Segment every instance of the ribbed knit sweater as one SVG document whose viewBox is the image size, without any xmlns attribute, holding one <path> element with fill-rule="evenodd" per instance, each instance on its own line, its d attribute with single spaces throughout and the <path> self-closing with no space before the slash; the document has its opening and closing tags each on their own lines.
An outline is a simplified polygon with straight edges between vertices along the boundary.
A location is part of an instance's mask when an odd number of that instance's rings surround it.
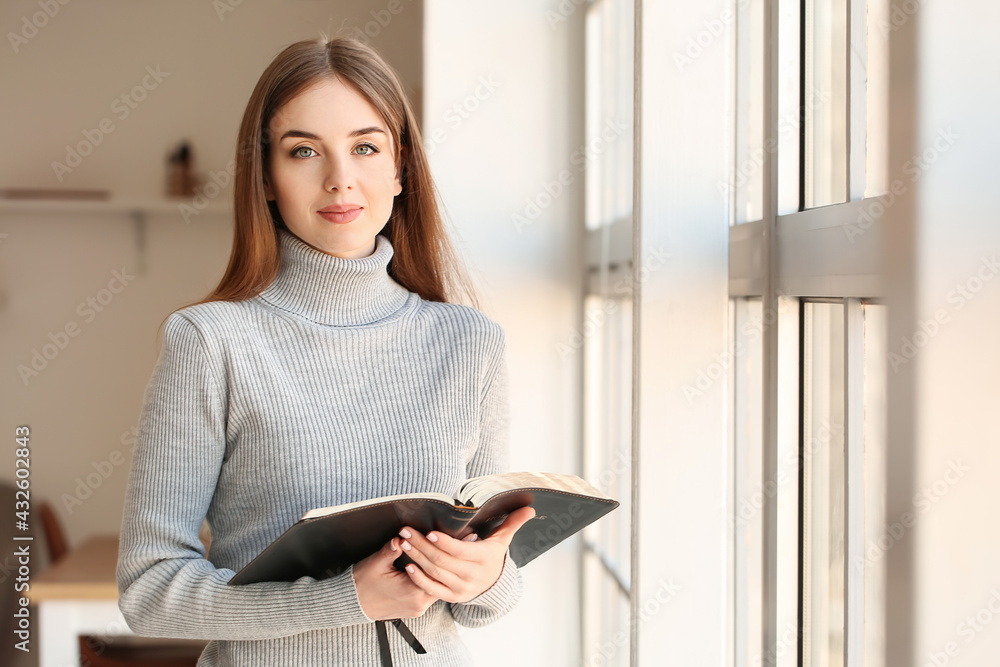
<svg viewBox="0 0 1000 667">
<path fill-rule="evenodd" d="M 509 413 L 504 329 L 476 309 L 462 305 L 425 301 L 393 280 L 386 269 L 394 251 L 387 237 L 378 235 L 372 256 L 345 260 L 316 250 L 279 226 L 281 265 L 275 280 L 258 296 L 239 302 L 213 302 L 186 307 L 169 315 L 159 356 L 144 394 L 125 501 L 117 573 L 119 606 L 132 631 L 144 636 L 212 639 L 197 665 L 245 667 L 380 666 L 375 624 L 360 607 L 352 569 L 332 578 L 226 586 L 229 579 L 309 509 L 413 491 L 454 494 L 466 478 L 506 471 Z M 521 574 L 508 556 L 498 582 L 474 600 L 456 605 L 438 600 L 421 617 L 404 621 L 428 652 L 418 656 L 391 626 L 387 628 L 395 666 L 463 667 L 474 663 L 455 626 L 481 627 L 509 612 L 521 594 Z M 207 556 L 198 535 L 206 517 L 213 536 Z"/>
</svg>

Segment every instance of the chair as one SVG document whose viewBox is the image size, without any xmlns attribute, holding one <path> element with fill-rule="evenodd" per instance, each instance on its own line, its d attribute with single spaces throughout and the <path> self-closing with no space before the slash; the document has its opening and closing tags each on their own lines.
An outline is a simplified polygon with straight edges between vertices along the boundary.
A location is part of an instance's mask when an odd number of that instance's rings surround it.
<svg viewBox="0 0 1000 667">
<path fill-rule="evenodd" d="M 79 640 L 81 664 L 90 667 L 195 667 L 207 641 L 192 642 L 188 640 L 168 642 L 158 639 L 135 637 L 107 638 L 91 635 L 80 635 Z M 49 503 L 44 500 L 38 507 L 50 561 L 53 565 L 66 555 L 68 548 L 62 525 Z"/>
</svg>

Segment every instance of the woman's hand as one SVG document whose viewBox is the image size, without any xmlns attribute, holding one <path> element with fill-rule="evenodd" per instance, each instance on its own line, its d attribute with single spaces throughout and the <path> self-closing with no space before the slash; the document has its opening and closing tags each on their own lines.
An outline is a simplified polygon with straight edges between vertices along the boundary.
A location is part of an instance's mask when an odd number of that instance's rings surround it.
<svg viewBox="0 0 1000 667">
<path fill-rule="evenodd" d="M 398 538 L 393 538 L 377 552 L 354 565 L 353 574 L 361 606 L 366 616 L 373 620 L 386 620 L 400 618 L 414 618 L 423 614 L 438 598 L 428 594 L 413 583 L 408 575 L 395 569 L 393 563 L 401 553 Z"/>
<path fill-rule="evenodd" d="M 408 563 L 406 570 L 412 583 L 427 596 L 453 603 L 466 602 L 478 596 L 494 585 L 502 573 L 507 550 L 514 535 L 521 526 L 536 515 L 532 507 L 523 507 L 510 514 L 501 526 L 490 537 L 483 540 L 474 541 L 475 535 L 471 535 L 464 540 L 458 540 L 438 531 L 433 531 L 424 536 L 412 528 L 404 527 L 400 532 L 402 549 L 419 567 Z"/>
</svg>

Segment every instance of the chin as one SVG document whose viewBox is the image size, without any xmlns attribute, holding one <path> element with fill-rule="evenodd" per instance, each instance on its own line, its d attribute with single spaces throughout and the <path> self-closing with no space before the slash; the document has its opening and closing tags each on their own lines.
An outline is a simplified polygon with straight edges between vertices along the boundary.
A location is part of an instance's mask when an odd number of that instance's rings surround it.
<svg viewBox="0 0 1000 667">
<path fill-rule="evenodd" d="M 360 257 L 369 256 L 374 251 L 376 234 L 369 234 L 364 230 L 334 229 L 318 235 L 311 244 L 329 254 L 341 255 L 346 254 L 356 255 Z M 357 255 L 360 252 L 364 254 Z"/>
</svg>

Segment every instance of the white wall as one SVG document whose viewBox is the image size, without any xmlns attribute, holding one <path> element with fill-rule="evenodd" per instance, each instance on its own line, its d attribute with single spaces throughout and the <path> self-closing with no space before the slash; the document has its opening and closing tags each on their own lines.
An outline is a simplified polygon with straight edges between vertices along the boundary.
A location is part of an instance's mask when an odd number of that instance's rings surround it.
<svg viewBox="0 0 1000 667">
<path fill-rule="evenodd" d="M 193 142 L 196 167 L 202 171 L 219 170 L 233 157 L 236 133 L 247 100 L 262 70 L 285 45 L 347 28 L 367 37 L 397 69 L 411 92 L 419 97 L 422 71 L 420 57 L 422 1 L 399 0 L 399 14 L 388 13 L 389 0 L 352 0 L 333 3 L 316 1 L 254 3 L 223 0 L 216 2 L 178 3 L 167 0 L 132 2 L 124 0 L 54 3 L 60 11 L 48 19 L 35 0 L 17 0 L 0 6 L 2 33 L 32 34 L 31 20 L 42 25 L 30 39 L 15 46 L 5 37 L 0 61 L 5 87 L 4 122 L 0 127 L 0 145 L 4 145 L 4 174 L 0 187 L 107 188 L 117 197 L 158 197 L 162 194 L 167 153 L 184 137 Z M 51 163 L 67 161 L 67 147 L 88 141 L 85 131 L 91 134 L 94 151 L 60 180 Z M 145 84 L 150 89 L 137 91 L 135 98 L 147 96 L 132 109 L 120 97 Z M 104 118 L 114 127 L 109 133 L 98 131 Z M 147 66 L 160 71 L 160 80 L 148 77 Z"/>
<path fill-rule="evenodd" d="M 512 468 L 576 472 L 579 443 L 579 357 L 562 360 L 555 346 L 569 341 L 579 325 L 583 171 L 574 171 L 574 182 L 519 233 L 511 220 L 565 168 L 582 141 L 583 11 L 552 25 L 544 13 L 558 3 L 517 2 L 466 7 L 471 3 L 433 2 L 427 9 L 427 67 L 422 54 L 424 2 L 402 0 L 403 10 L 382 27 L 390 1 L 241 3 L 219 17 L 212 3 L 98 1 L 66 4 L 26 43 L 0 57 L 3 82 L 21 95 L 5 98 L 1 187 L 107 188 L 119 199 L 156 202 L 161 196 L 167 151 L 184 137 L 193 141 L 197 170 L 219 172 L 231 158 L 243 107 L 260 72 L 283 45 L 346 25 L 360 27 L 400 72 L 417 108 L 426 110 L 425 135 L 434 145 L 431 161 L 458 242 L 478 279 L 484 310 L 504 325 L 508 336 L 512 379 Z M 33 426 L 32 497 L 54 499 L 73 546 L 92 533 L 118 531 L 129 460 L 130 436 L 157 352 L 157 326 L 174 307 L 202 296 L 218 281 L 228 258 L 232 232 L 226 213 L 199 216 L 188 225 L 167 206 L 149 218 L 143 255 L 128 214 L 68 215 L 14 213 L 0 209 L 0 353 L 6 373 L 0 384 L 3 429 L 12 434 L 15 423 Z M 568 543 L 526 568 L 527 594 L 516 612 L 494 626 L 465 633 L 483 665 L 510 663 L 563 665 L 577 662 L 577 554 Z M 60 184 L 50 165 L 108 116 L 116 128 Z M 26 387 L 15 370 L 72 321 L 80 331 Z M 116 97 L 141 83 L 147 64 L 169 74 L 125 120 L 110 109 Z M 58 500 L 117 451 L 123 458 L 70 516 Z M 77 312 L 77 305 L 105 289 L 115 269 L 137 276 L 90 322 Z M 39 10 L 35 1 L 19 0 L 0 8 L 0 26 L 15 32 Z M 449 112 L 454 104 L 480 105 L 464 119 Z M 481 86 L 480 77 L 498 83 L 493 91 Z M 228 187 L 213 202 L 232 199 Z M 423 77 L 431 90 L 424 102 Z"/>
<path fill-rule="evenodd" d="M 887 665 L 981 666 L 995 663 L 1000 650 L 1000 542 L 995 511 L 1000 503 L 1000 427 L 996 418 L 1000 397 L 1000 230 L 996 180 L 1000 97 L 994 83 L 1000 76 L 1000 54 L 993 45 L 1000 25 L 1000 5 L 984 0 L 945 3 L 898 3 L 910 9 L 893 14 L 891 42 L 890 177 L 905 185 L 905 193 L 887 210 L 885 229 L 893 234 L 886 257 L 890 288 L 888 352 L 889 429 L 887 521 L 900 527 L 905 512 L 916 518 L 885 552 L 888 577 Z"/>
<path fill-rule="evenodd" d="M 580 319 L 583 210 L 583 172 L 574 169 L 570 158 L 583 141 L 583 9 L 573 10 L 565 21 L 549 21 L 546 13 L 558 10 L 557 1 L 517 0 L 501 3 L 470 3 L 457 0 L 426 0 L 424 140 L 434 144 L 430 163 L 453 227 L 473 267 L 482 278 L 485 312 L 505 326 L 510 354 L 512 406 L 512 469 L 578 472 L 580 357 L 562 359 L 555 346 L 568 342 Z M 516 610 L 495 624 L 463 634 L 477 657 L 477 665 L 578 665 L 578 566 L 575 543 L 564 543 L 523 569 L 527 593 Z M 519 230 L 514 221 L 563 169 L 573 169 L 573 182 Z"/>
<path fill-rule="evenodd" d="M 286 44 L 356 26 L 401 74 L 409 89 L 419 101 L 422 72 L 422 2 L 404 0 L 393 15 L 384 0 L 357 0 L 350 2 L 240 3 L 220 16 L 212 3 L 98 1 L 61 3 L 54 17 L 35 20 L 44 25 L 16 53 L 6 37 L 0 61 L 5 90 L 0 145 L 4 146 L 0 187 L 107 188 L 119 199 L 156 203 L 161 198 L 167 150 L 183 137 L 193 141 L 197 170 L 219 172 L 234 156 L 237 129 L 247 100 L 263 68 Z M 57 214 L 15 213 L 0 206 L 0 272 L 0 337 L 2 429 L 12 435 L 16 424 L 29 424 L 33 430 L 32 499 L 54 501 L 72 547 L 89 534 L 118 532 L 130 458 L 131 436 L 157 353 L 158 326 L 175 307 L 202 297 L 217 283 L 228 261 L 232 235 L 228 215 L 200 215 L 187 225 L 168 204 L 148 220 L 144 273 L 128 213 Z M 116 126 L 60 184 L 50 162 L 65 159 L 66 143 L 78 143 L 107 116 Z M 116 97 L 142 82 L 147 64 L 170 74 L 122 121 L 111 107 Z M 38 375 L 22 382 L 16 367 L 31 364 L 32 353 L 72 322 L 78 331 Z M 0 26 L 16 34 L 41 9 L 35 1 L 19 0 L 1 5 Z M 77 310 L 78 304 L 106 289 L 115 269 L 136 277 L 97 314 Z M 224 207 L 232 198 L 230 185 L 212 201 Z M 78 495 L 83 499 L 70 513 L 60 499 Z M 3 478 L 13 478 L 13 456 L 2 463 Z M 110 472 L 101 477 L 93 465 Z"/>
<path fill-rule="evenodd" d="M 692 62 L 680 68 L 675 59 L 710 18 L 725 16 L 732 3 L 720 0 L 704 3 L 649 0 L 642 3 L 642 93 L 639 141 L 642 147 L 636 232 L 639 239 L 638 318 L 638 460 L 633 462 L 637 484 L 638 542 L 633 555 L 634 604 L 633 629 L 638 635 L 638 665 L 723 666 L 727 652 L 729 562 L 726 557 L 730 534 L 728 476 L 730 466 L 727 432 L 730 388 L 724 378 L 712 383 L 693 401 L 685 395 L 685 386 L 718 362 L 728 349 L 728 201 L 719 195 L 718 184 L 728 182 L 731 120 L 729 34 L 726 30 Z M 664 263 L 656 258 L 665 252 L 670 258 Z"/>
</svg>

